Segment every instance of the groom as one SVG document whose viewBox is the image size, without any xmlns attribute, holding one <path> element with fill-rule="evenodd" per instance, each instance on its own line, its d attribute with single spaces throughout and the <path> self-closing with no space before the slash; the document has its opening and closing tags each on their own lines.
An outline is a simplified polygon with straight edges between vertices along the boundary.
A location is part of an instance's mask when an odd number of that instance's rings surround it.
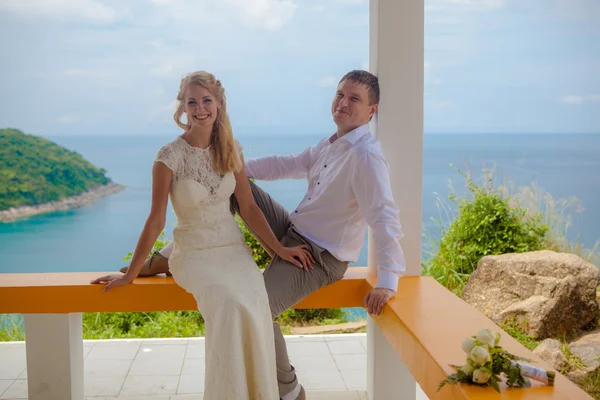
<svg viewBox="0 0 600 400">
<path fill-rule="evenodd" d="M 350 71 L 340 81 L 333 100 L 331 111 L 337 128 L 336 133 L 298 154 L 283 156 L 271 156 L 246 161 L 245 166 L 248 177 L 259 180 L 308 179 L 308 190 L 298 207 L 289 213 L 258 186 L 251 184 L 254 196 L 275 235 L 285 246 L 308 245 L 316 262 L 307 270 L 300 269 L 275 255 L 263 273 L 273 318 L 299 302 L 313 292 L 342 278 L 350 262 L 356 262 L 359 257 L 368 224 L 373 230 L 377 260 L 379 265 L 376 286 L 364 299 L 368 313 L 379 315 L 385 305 L 395 294 L 399 277 L 405 270 L 405 260 L 398 240 L 403 236 L 396 206 L 392 194 L 389 177 L 389 169 L 378 140 L 370 134 L 368 123 L 377 110 L 379 101 L 379 86 L 377 77 L 366 71 Z M 278 324 L 274 323 L 279 389 L 282 400 L 305 399 L 305 393 L 296 376 L 294 368 L 290 364 L 284 339 Z M 155 253 L 145 264 L 139 276 L 168 272 L 168 259 L 174 245 L 170 244 L 159 253 Z M 231 205 L 233 213 L 239 210 L 236 199 L 232 196 Z M 273 250 L 265 248 L 272 256 Z"/>
</svg>

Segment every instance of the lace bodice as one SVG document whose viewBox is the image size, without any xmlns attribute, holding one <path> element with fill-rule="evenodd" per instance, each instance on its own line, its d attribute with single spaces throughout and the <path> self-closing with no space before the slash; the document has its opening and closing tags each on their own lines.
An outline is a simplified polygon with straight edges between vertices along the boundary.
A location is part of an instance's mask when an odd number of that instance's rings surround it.
<svg viewBox="0 0 600 400">
<path fill-rule="evenodd" d="M 165 164 L 173 173 L 170 192 L 171 202 L 177 218 L 177 226 L 173 231 L 176 247 L 208 248 L 243 243 L 243 238 L 238 226 L 230 212 L 229 199 L 235 189 L 236 183 L 234 173 L 219 174 L 214 170 L 210 148 L 204 149 L 193 147 L 179 137 L 172 142 L 162 147 L 157 154 L 156 160 Z M 241 146 L 236 141 L 236 145 L 241 154 Z"/>
<path fill-rule="evenodd" d="M 215 195 L 225 175 L 218 173 L 213 169 L 211 147 L 204 149 L 191 146 L 182 137 L 177 137 L 174 141 L 162 147 L 157 154 L 155 161 L 161 161 L 174 172 L 173 177 L 173 183 L 182 180 L 192 180 L 198 182 L 207 189 L 209 195 Z M 236 140 L 236 145 L 241 153 L 242 147 Z"/>
</svg>

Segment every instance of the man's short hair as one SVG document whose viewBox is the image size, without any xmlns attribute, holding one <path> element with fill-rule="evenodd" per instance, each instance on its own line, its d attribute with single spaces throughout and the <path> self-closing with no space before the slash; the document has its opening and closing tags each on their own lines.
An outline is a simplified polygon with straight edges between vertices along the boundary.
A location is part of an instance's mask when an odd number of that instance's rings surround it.
<svg viewBox="0 0 600 400">
<path fill-rule="evenodd" d="M 361 70 L 354 70 L 349 72 L 343 76 L 339 83 L 340 83 L 346 80 L 350 81 L 354 83 L 363 85 L 367 86 L 369 97 L 370 105 L 378 104 L 380 100 L 380 91 L 378 79 L 376 76 L 367 71 Z"/>
</svg>

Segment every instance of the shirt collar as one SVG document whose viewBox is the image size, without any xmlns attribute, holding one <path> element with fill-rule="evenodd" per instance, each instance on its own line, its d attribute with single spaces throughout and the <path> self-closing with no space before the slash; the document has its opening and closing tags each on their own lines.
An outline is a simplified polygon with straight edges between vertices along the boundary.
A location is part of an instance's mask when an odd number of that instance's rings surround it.
<svg viewBox="0 0 600 400">
<path fill-rule="evenodd" d="M 367 134 L 370 134 L 369 124 L 365 124 L 345 134 L 342 138 L 354 145 L 361 137 Z M 329 142 L 332 143 L 339 139 L 339 138 L 336 132 L 329 138 Z"/>
</svg>

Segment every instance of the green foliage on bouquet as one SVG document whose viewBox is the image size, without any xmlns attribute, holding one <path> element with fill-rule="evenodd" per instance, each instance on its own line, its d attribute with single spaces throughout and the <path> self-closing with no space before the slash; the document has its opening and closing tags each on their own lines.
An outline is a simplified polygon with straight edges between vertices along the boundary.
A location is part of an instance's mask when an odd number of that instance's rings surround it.
<svg viewBox="0 0 600 400">
<path fill-rule="evenodd" d="M 501 335 L 489 329 L 482 329 L 477 335 L 465 339 L 462 344 L 462 349 L 467 355 L 466 363 L 462 366 L 452 365 L 458 372 L 450 375 L 440 383 L 438 391 L 447 384 L 455 384 L 461 382 L 483 386 L 489 386 L 500 392 L 499 384 L 502 380 L 502 375 L 506 376 L 506 385 L 510 387 L 525 387 L 530 386 L 527 377 L 540 380 L 553 386 L 555 376 L 554 372 L 534 368 L 520 362 L 529 360 L 511 354 L 498 345 Z"/>
</svg>

